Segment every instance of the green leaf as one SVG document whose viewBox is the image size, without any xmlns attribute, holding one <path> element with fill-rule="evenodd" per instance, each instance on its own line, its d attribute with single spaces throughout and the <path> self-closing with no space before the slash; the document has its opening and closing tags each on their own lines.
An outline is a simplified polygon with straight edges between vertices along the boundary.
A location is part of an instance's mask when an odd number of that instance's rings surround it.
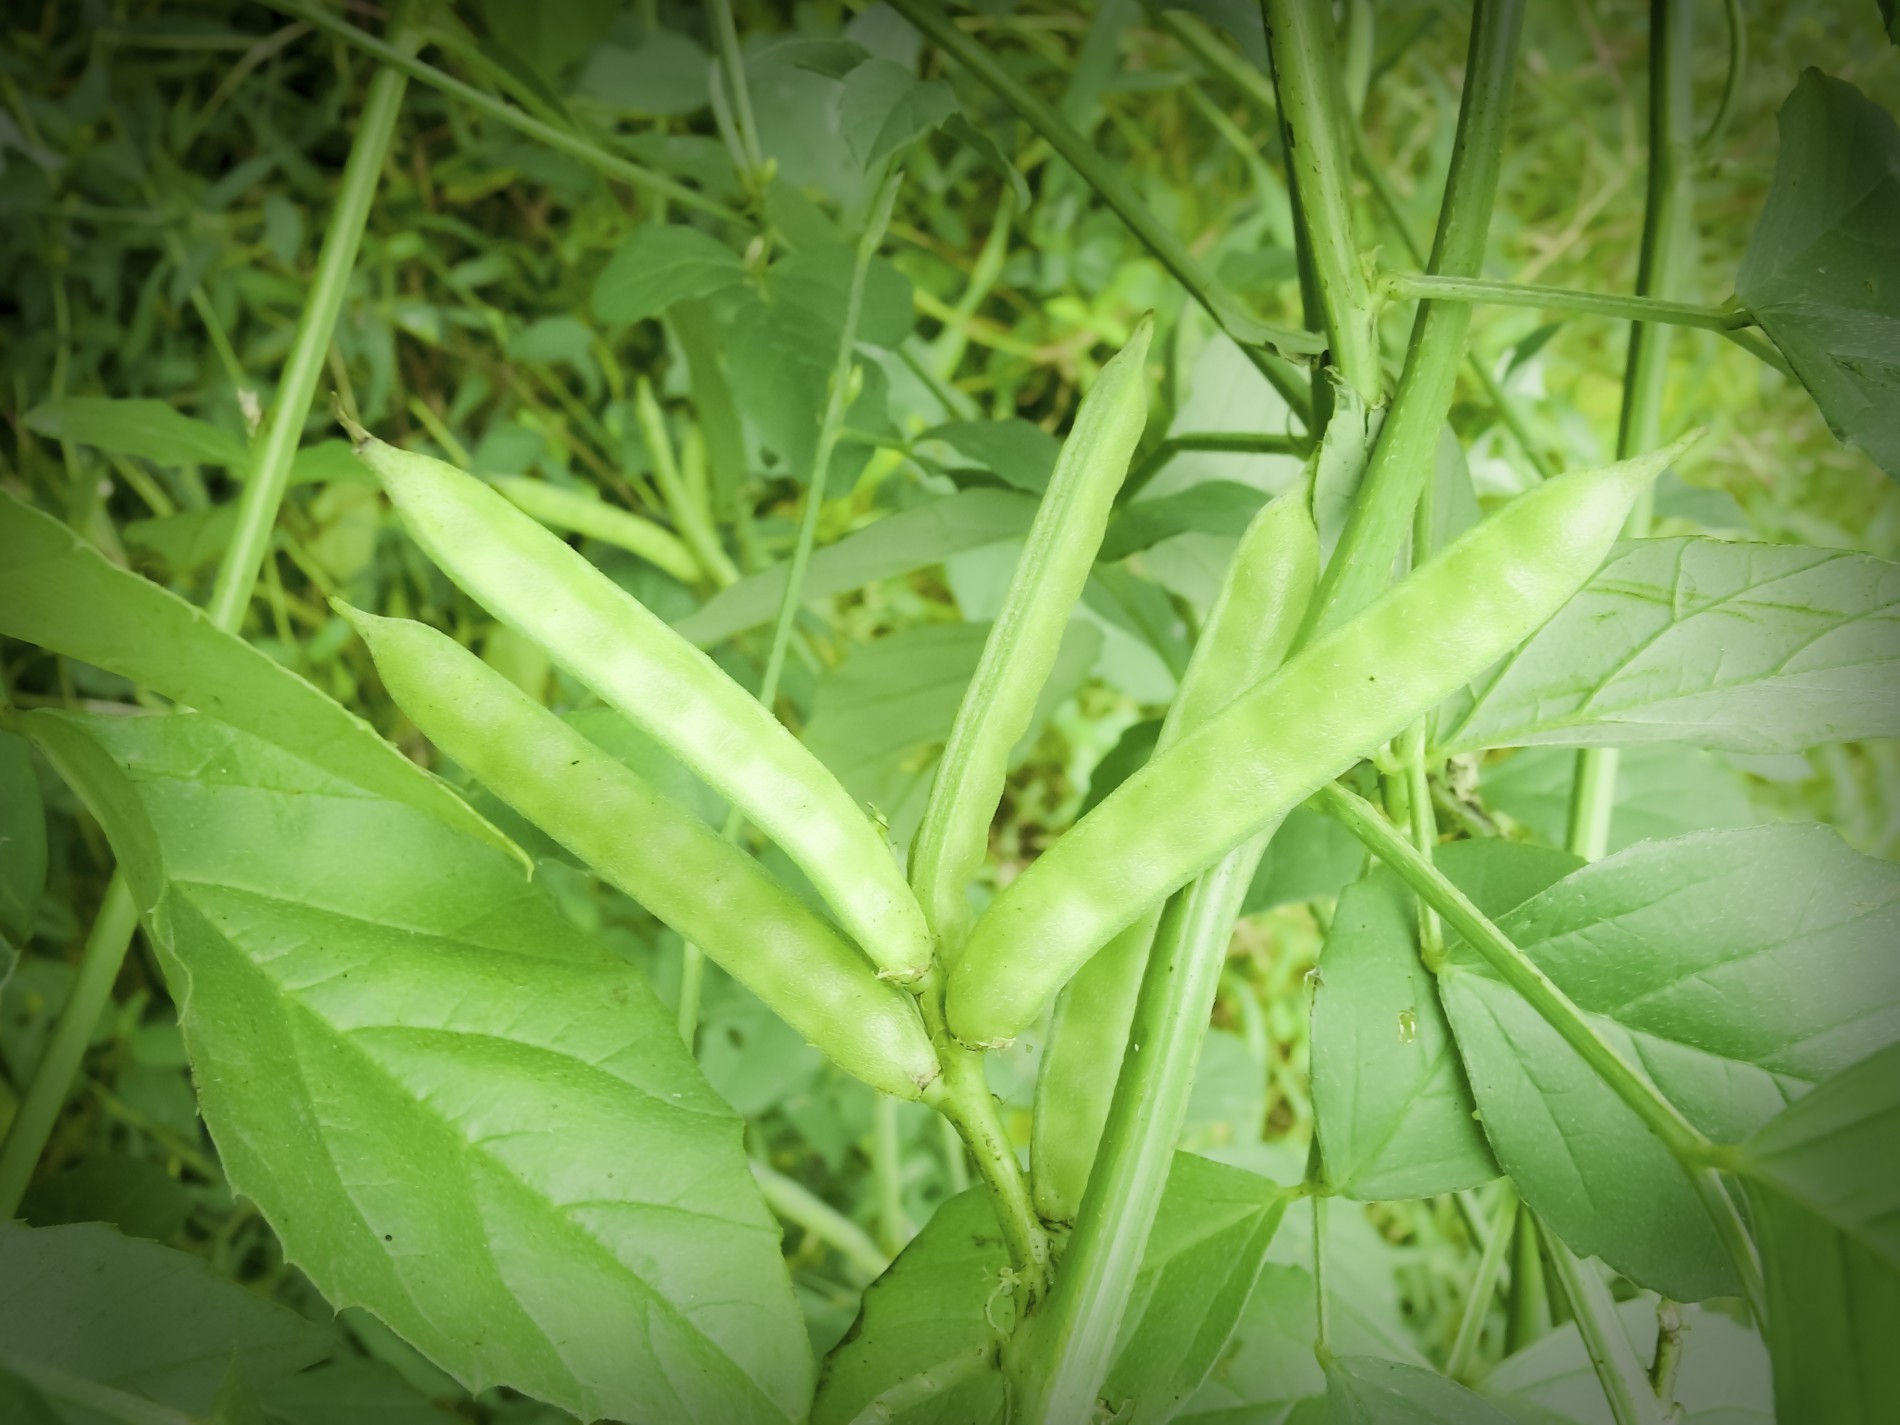
<svg viewBox="0 0 1900 1425">
<path fill-rule="evenodd" d="M 677 302 L 713 296 L 743 283 L 746 271 L 740 257 L 707 233 L 679 224 L 649 224 L 635 229 L 618 247 L 594 285 L 591 308 L 597 319 L 614 326 L 626 326 L 660 315 Z"/>
<path fill-rule="evenodd" d="M 1432 975 L 1418 958 L 1416 900 L 1392 872 L 1381 867 L 1342 894 L 1320 958 L 1312 1015 L 1311 1047 L 1314 1105 L 1328 1181 L 1347 1197 L 1368 1201 L 1422 1197 L 1474 1187 L 1497 1176 L 1499 1170 L 1481 1130 Z M 1497 919 L 1573 871 L 1581 862 L 1567 853 L 1492 839 L 1444 845 L 1434 858 L 1439 869 L 1489 916 Z"/>
<path fill-rule="evenodd" d="M 1014 1324 L 1017 1309 L 1008 1255 L 986 1197 L 975 1188 L 945 1203 L 885 1275 L 866 1292 L 858 1322 L 826 1361 L 812 1415 L 813 1425 L 872 1418 L 912 1425 L 983 1425 L 1004 1420 L 1004 1384 L 993 1357 Z M 1166 1421 L 1201 1382 L 1220 1354 L 1245 1303 L 1285 1205 L 1286 1194 L 1266 1178 L 1177 1152 L 1103 1395 L 1112 1402 L 1134 1402 L 1128 1422 Z M 864 1416 L 873 1402 L 903 1400 L 905 1384 L 927 1373 L 949 1383 L 934 1392 L 916 1391 L 925 1403 L 886 1415 Z"/>
<path fill-rule="evenodd" d="M 1900 735 L 1900 700 L 1892 696 L 1900 670 L 1900 565 L 1848 551 L 1673 538 L 1622 543 L 1592 581 L 1525 644 L 1476 683 L 1476 701 L 1438 738 L 1445 753 L 1530 744 L 1608 746 L 1660 741 L 1749 753 L 1797 752 L 1820 743 Z"/>
<path fill-rule="evenodd" d="M 1011 487 L 1039 496 L 1047 489 L 1062 443 L 1042 428 L 1019 418 L 988 421 L 953 421 L 936 426 L 917 438 L 919 443 L 931 440 L 941 441 Z"/>
<path fill-rule="evenodd" d="M 1808 1089 L 1900 1034 L 1900 980 L 1891 971 L 1891 946 L 1900 936 L 1900 869 L 1854 853 L 1824 826 L 1790 824 L 1706 833 L 1635 847 L 1578 871 L 1504 917 L 1500 926 L 1592 1020 L 1597 1030 L 1695 1124 L 1717 1141 L 1738 1142 Z M 1460 948 L 1440 987 L 1491 1146 L 1530 1204 L 1580 1254 L 1598 1256 L 1634 1281 L 1683 1301 L 1733 1291 L 1732 1271 L 1684 1170 L 1539 1017 Z"/>
<path fill-rule="evenodd" d="M 1660 840 L 1700 830 L 1735 828 L 1755 824 L 1765 819 L 1750 800 L 1744 780 L 1731 765 L 1714 753 L 1674 744 L 1656 743 L 1627 747 L 1619 758 L 1614 807 L 1606 850 L 1614 853 L 1644 840 Z M 1485 766 L 1481 791 L 1486 804 L 1514 818 L 1551 845 L 1561 845 L 1565 838 L 1577 753 L 1571 748 L 1534 747 L 1520 750 L 1503 761 Z"/>
<path fill-rule="evenodd" d="M 1025 177 L 992 136 L 974 123 L 963 112 L 953 112 L 942 122 L 942 132 L 963 144 L 986 166 L 1003 179 L 1009 186 L 1020 211 L 1028 210 L 1034 200 Z"/>
<path fill-rule="evenodd" d="M 1363 846 L 1351 832 L 1335 819 L 1304 807 L 1296 807 L 1283 821 L 1264 854 L 1242 905 L 1242 914 L 1249 915 L 1285 904 L 1334 898 L 1361 875 L 1366 859 Z"/>
<path fill-rule="evenodd" d="M 1198 1390 L 1221 1355 L 1255 1287 L 1267 1249 L 1283 1217 L 1288 1195 L 1267 1178 L 1187 1153 L 1176 1153 L 1130 1304 L 1122 1321 L 1115 1360 L 1100 1393 L 1129 1425 L 1157 1425 L 1173 1418 L 1184 1402 Z"/>
<path fill-rule="evenodd" d="M 110 1223 L 128 1236 L 167 1242 L 182 1229 L 193 1208 L 192 1194 L 158 1160 L 102 1151 L 56 1173 L 36 1180 L 22 1200 L 20 1215 L 35 1226 L 47 1227 L 86 1222 Z"/>
<path fill-rule="evenodd" d="M 809 318 L 809 334 L 825 362 L 828 377 L 841 333 L 856 261 L 856 247 L 843 243 L 790 254 L 772 265 L 766 276 L 773 299 Z M 877 256 L 867 267 L 856 340 L 878 347 L 894 348 L 900 345 L 915 325 L 911 280 L 888 260 Z"/>
<path fill-rule="evenodd" d="M 185 416 L 165 402 L 152 399 L 118 399 L 102 397 L 69 397 L 40 404 L 24 417 L 27 427 L 41 436 L 93 447 L 114 454 L 139 456 L 165 466 L 205 464 L 240 470 L 248 465 L 247 445 L 242 438 L 214 425 Z"/>
<path fill-rule="evenodd" d="M 814 552 L 801 589 L 809 602 L 939 564 L 954 554 L 1022 536 L 1033 519 L 1036 503 L 1014 492 L 972 488 L 891 515 Z M 677 632 L 702 648 L 774 619 L 782 599 L 789 564 L 782 561 L 731 585 L 674 625 Z"/>
<path fill-rule="evenodd" d="M 1846 1234 L 1852 1242 L 1900 1270 L 1900 1042 L 1888 1046 L 1827 1081 L 1761 1128 L 1741 1150 L 1740 1171 L 1780 1192 Z M 1895 940 L 1889 916 L 1884 945 L 1888 965 Z M 1895 975 L 1887 969 L 1882 987 L 1891 997 Z M 1815 887 L 1817 896 L 1831 888 Z"/>
<path fill-rule="evenodd" d="M 1755 1235 L 1761 1252 L 1769 1300 L 1769 1344 L 1773 1365 L 1776 1419 L 1783 1422 L 1825 1421 L 1832 1425 L 1877 1425 L 1892 1418 L 1894 1401 L 1900 1398 L 1900 1357 L 1893 1345 L 1900 1337 L 1900 1273 L 1893 1264 L 1787 1196 L 1758 1183 L 1750 1183 L 1748 1195 Z"/>
<path fill-rule="evenodd" d="M 578 79 L 576 92 L 626 113 L 661 116 L 683 116 L 696 113 L 709 104 L 709 56 L 696 39 L 673 30 L 658 29 L 648 33 L 636 47 L 602 43 L 591 49 Z"/>
<path fill-rule="evenodd" d="M 943 1203 L 885 1274 L 865 1292 L 856 1324 L 824 1362 L 811 1415 L 812 1425 L 848 1425 L 894 1387 L 937 1370 L 946 1382 L 929 1409 L 885 1416 L 892 1424 L 931 1421 L 964 1425 L 1000 1425 L 1005 1415 L 1005 1387 L 992 1356 L 1015 1323 L 1017 1311 L 1007 1249 L 982 1189 L 971 1189 Z"/>
<path fill-rule="evenodd" d="M 340 1425 L 344 1422 L 364 1422 L 368 1425 L 449 1425 L 461 1418 L 440 1407 L 384 1362 L 370 1358 L 346 1357 L 276 1381 L 260 1384 L 256 1390 L 271 1425 Z"/>
<path fill-rule="evenodd" d="M 40 899 L 45 887 L 48 865 L 46 817 L 28 743 L 16 736 L 0 732 L 0 940 L 23 944 L 31 935 L 37 920 Z"/>
<path fill-rule="evenodd" d="M 966 688 L 974 676 L 991 624 L 984 622 L 915 626 L 857 646 L 841 667 L 827 672 L 820 680 L 804 741 L 855 797 L 875 808 L 889 823 L 894 840 L 902 847 L 916 827 L 939 750 L 947 739 Z M 1040 695 L 1029 729 L 1012 753 L 1012 764 L 1025 756 L 1051 713 L 1078 690 L 1100 651 L 1100 633 L 1089 624 L 1073 621 L 1066 627 L 1054 667 Z"/>
<path fill-rule="evenodd" d="M 1683 1306 L 1684 1344 L 1673 1394 L 1691 1425 L 1774 1425 L 1769 1358 L 1760 1336 L 1720 1311 Z M 1577 1325 L 1570 1321 L 1499 1364 L 1476 1388 L 1506 1411 L 1536 1422 L 1574 1422 L 1578 1425 L 1616 1425 Z M 1616 1314 L 1639 1360 L 1652 1360 L 1659 1331 L 1655 1299 L 1642 1297 L 1618 1304 Z M 1787 1419 L 1829 1418 L 1796 1414 Z"/>
<path fill-rule="evenodd" d="M 41 1371 L 106 1387 L 193 1414 L 209 1411 L 234 1353 L 259 1380 L 286 1376 L 330 1354 L 335 1339 L 321 1327 L 237 1283 L 214 1277 L 204 1259 L 126 1236 L 98 1224 L 39 1228 L 0 1223 L 0 1361 L 36 1369 L 27 1376 L 42 1392 L 59 1395 Z"/>
<path fill-rule="evenodd" d="M 503 1382 L 586 1417 L 783 1421 L 799 1416 L 809 1387 L 809 1352 L 780 1254 L 778 1231 L 759 1198 L 741 1147 L 741 1123 L 705 1086 L 666 1011 L 633 968 L 579 934 L 544 891 L 514 874 L 501 854 L 407 807 L 372 795 L 258 739 L 200 716 L 86 718 L 43 712 L 24 721 L 101 821 L 146 901 L 147 922 L 174 988 L 203 1111 L 234 1189 L 256 1202 L 294 1260 L 336 1306 L 364 1305 L 472 1390 Z"/>
<path fill-rule="evenodd" d="M 1891 476 L 1900 479 L 1900 260 L 1900 127 L 1891 114 L 1846 82 L 1806 68 L 1778 117 L 1780 142 L 1774 181 L 1735 283 L 1737 296 L 1782 351 L 1839 438 L 1861 447 Z"/>
<path fill-rule="evenodd" d="M 1117 561 L 1181 533 L 1196 532 L 1237 538 L 1269 497 L 1253 487 L 1222 480 L 1208 480 L 1176 493 L 1149 500 L 1136 500 L 1122 508 L 1106 532 L 1098 557 L 1104 561 Z"/>
<path fill-rule="evenodd" d="M 401 754 L 365 722 L 243 640 L 216 628 L 200 610 L 160 587 L 119 568 L 61 524 L 0 492 L 0 632 L 107 670 L 268 740 L 366 792 L 409 805 L 528 861 L 505 836 L 471 810 L 452 789 Z"/>
<path fill-rule="evenodd" d="M 845 78 L 841 112 L 843 135 L 860 164 L 868 170 L 901 148 L 944 123 L 957 109 L 957 99 L 947 83 L 941 80 L 920 81 L 908 68 L 886 59 L 872 59 L 851 69 Z"/>
<path fill-rule="evenodd" d="M 25 1378 L 6 1368 L 4 1364 L 4 1353 L 0 1353 L 0 1417 L 16 1425 L 65 1425 L 65 1418 L 42 1392 Z"/>
<path fill-rule="evenodd" d="M 767 51 L 772 62 L 781 63 L 839 80 L 872 58 L 870 51 L 853 41 L 841 39 L 794 39 L 775 44 Z"/>
<path fill-rule="evenodd" d="M 1336 1358 L 1326 1366 L 1328 1425 L 1512 1425 L 1511 1419 L 1493 1404 L 1446 1377 L 1418 1367 L 1374 1357 L 1344 1356 Z"/>
</svg>

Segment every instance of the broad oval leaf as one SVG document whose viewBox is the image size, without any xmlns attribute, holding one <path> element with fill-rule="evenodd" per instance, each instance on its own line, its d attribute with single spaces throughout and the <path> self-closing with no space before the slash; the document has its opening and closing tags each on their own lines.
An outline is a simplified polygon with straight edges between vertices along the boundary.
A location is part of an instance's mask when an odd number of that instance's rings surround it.
<svg viewBox="0 0 1900 1425">
<path fill-rule="evenodd" d="M 1900 565 L 1847 551 L 1673 538 L 1624 542 L 1586 587 L 1516 651 L 1476 682 L 1474 700 L 1438 738 L 1445 753 L 1530 744 L 1605 746 L 1660 741 L 1749 753 L 1795 753 L 1820 743 L 1900 735 L 1900 699 L 1892 695 L 1900 674 Z"/>
<path fill-rule="evenodd" d="M 1761 1128 L 1744 1147 L 1739 1166 L 1749 1176 L 1776 1189 L 1844 1232 L 1850 1239 L 1900 1270 L 1900 1044 L 1892 1044 L 1830 1080 Z"/>
<path fill-rule="evenodd" d="M 1501 927 L 1593 1021 L 1597 1030 L 1692 1121 L 1718 1142 L 1738 1142 L 1810 1088 L 1900 1035 L 1900 981 L 1890 949 L 1900 935 L 1900 868 L 1858 855 L 1824 826 L 1791 824 L 1705 833 L 1635 847 L 1572 874 L 1502 919 Z M 1440 987 L 1492 1149 L 1533 1207 L 1577 1252 L 1600 1257 L 1633 1280 L 1683 1301 L 1734 1291 L 1733 1273 L 1684 1171 L 1541 1018 L 1461 949 Z"/>
<path fill-rule="evenodd" d="M 27 1377 L 43 1393 L 58 1400 L 66 1383 L 83 1382 L 195 1415 L 210 1410 L 228 1366 L 235 1357 L 259 1383 L 287 1376 L 332 1353 L 336 1340 L 329 1332 L 250 1289 L 213 1275 L 206 1260 L 94 1224 L 39 1228 L 0 1223 L 0 1363 Z"/>
<path fill-rule="evenodd" d="M 446 784 L 405 757 L 359 718 L 244 640 L 220 630 L 197 608 L 157 585 L 119 568 L 62 524 L 0 492 L 0 633 L 103 668 L 268 740 L 368 793 L 404 803 L 518 856 L 524 868 L 529 863 L 508 838 L 477 814 Z"/>
<path fill-rule="evenodd" d="M 139 456 L 164 466 L 207 464 L 241 471 L 248 463 L 247 445 L 241 438 L 217 426 L 184 415 L 163 400 L 98 397 L 68 397 L 43 403 L 25 414 L 25 424 L 36 433 L 49 438 L 89 446 L 115 454 Z"/>
<path fill-rule="evenodd" d="M 496 852 L 407 807 L 381 798 L 249 735 L 202 716 L 84 718 L 42 711 L 22 720 L 105 825 L 137 891 L 177 999 L 203 1110 L 234 1188 L 256 1201 L 294 1259 L 335 1305 L 364 1305 L 473 1390 L 503 1382 L 589 1418 L 780 1422 L 800 1417 L 810 1385 L 810 1355 L 778 1245 L 741 1148 L 741 1124 L 700 1077 L 666 1012 L 634 969 L 586 939 Z"/>
<path fill-rule="evenodd" d="M 951 87 L 942 80 L 920 80 L 907 68 L 887 59 L 873 59 L 852 68 L 844 78 L 841 111 L 842 131 L 855 156 L 867 170 L 908 143 L 943 124 L 959 108 Z"/>
<path fill-rule="evenodd" d="M 1370 1201 L 1422 1197 L 1474 1187 L 1500 1172 L 1475 1117 L 1475 1108 L 1432 977 L 1418 957 L 1416 899 L 1389 869 L 1380 868 L 1342 894 L 1320 960 L 1312 1017 L 1312 1087 L 1327 1180 L 1347 1197 Z M 1435 864 L 1488 915 L 1496 919 L 1574 870 L 1581 862 L 1567 853 L 1493 839 L 1440 847 Z"/>
<path fill-rule="evenodd" d="M 742 283 L 746 270 L 739 256 L 710 235 L 681 224 L 651 224 L 635 229 L 620 245 L 594 284 L 592 311 L 600 321 L 620 327 L 661 315 L 676 302 L 712 296 Z"/>
<path fill-rule="evenodd" d="M 1777 1419 L 1784 1422 L 1836 1422 L 1840 1425 L 1877 1425 L 1890 1419 L 1900 1392 L 1900 1354 L 1893 1345 L 1900 1337 L 1900 1270 L 1855 1239 L 1775 1189 L 1750 1182 L 1748 1195 L 1755 1235 L 1761 1251 L 1770 1312 L 1769 1335 Z"/>
<path fill-rule="evenodd" d="M 1781 143 L 1773 183 L 1736 281 L 1737 296 L 1781 350 L 1838 437 L 1861 447 L 1891 476 L 1900 480 L 1900 279 L 1900 128 L 1893 115 L 1848 83 L 1805 69 L 1778 117 Z"/>
</svg>

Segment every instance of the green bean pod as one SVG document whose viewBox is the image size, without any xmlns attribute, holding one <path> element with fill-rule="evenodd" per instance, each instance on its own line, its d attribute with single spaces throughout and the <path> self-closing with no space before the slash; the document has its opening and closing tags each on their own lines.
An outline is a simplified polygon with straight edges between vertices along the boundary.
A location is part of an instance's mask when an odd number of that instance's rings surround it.
<svg viewBox="0 0 1900 1425">
<path fill-rule="evenodd" d="M 1009 752 L 1027 729 L 1074 606 L 1087 579 L 1120 486 L 1147 420 L 1145 359 L 1153 331 L 1153 316 L 1144 316 L 1123 349 L 1105 365 L 1080 406 L 1034 520 L 1003 605 L 952 728 L 912 851 L 911 880 L 945 955 L 953 956 L 968 921 L 967 888 L 987 852 L 989 828 L 1007 778 Z"/>
<path fill-rule="evenodd" d="M 657 523 L 607 503 L 598 497 L 564 489 L 542 480 L 516 476 L 495 478 L 492 483 L 518 507 L 543 524 L 594 539 L 631 552 L 684 583 L 697 583 L 703 576 L 696 558 L 680 539 Z"/>
<path fill-rule="evenodd" d="M 1073 1221 L 1079 1210 L 1114 1092 L 1159 909 L 1140 915 L 1079 969 L 1058 996 L 1037 1077 L 1032 1155 L 1034 1197 L 1038 1214 L 1048 1221 Z M 1281 665 L 1300 626 L 1318 580 L 1320 553 L 1318 535 L 1303 488 L 1272 501 L 1257 514 L 1240 541 L 1157 742 L 1156 757 Z"/>
<path fill-rule="evenodd" d="M 705 952 L 842 1068 L 885 1093 L 916 1100 L 939 1073 L 938 1062 L 912 996 L 882 979 L 837 929 L 691 812 L 576 731 L 452 639 L 417 622 L 378 617 L 338 604 L 368 644 L 390 696 L 432 742 L 504 801 Z"/>
<path fill-rule="evenodd" d="M 1012 1040 L 1068 978 L 1120 929 L 1447 698 L 1532 633 L 1573 596 L 1603 561 L 1635 499 L 1695 436 L 1632 461 L 1559 477 L 1524 495 L 1419 567 L 1351 620 L 1318 640 L 1127 780 L 1003 891 L 974 928 L 949 978 L 946 1006 L 950 1028 L 965 1044 L 990 1046 Z"/>
<path fill-rule="evenodd" d="M 828 771 L 775 717 L 698 650 L 574 550 L 480 480 L 432 458 L 398 450 L 362 433 L 356 450 L 384 484 L 412 537 L 449 577 L 499 620 L 541 645 L 557 663 L 674 753 L 787 853 L 835 910 L 845 928 L 886 975 L 903 982 L 919 978 L 930 964 L 930 939 L 922 914 L 880 829 Z"/>
</svg>

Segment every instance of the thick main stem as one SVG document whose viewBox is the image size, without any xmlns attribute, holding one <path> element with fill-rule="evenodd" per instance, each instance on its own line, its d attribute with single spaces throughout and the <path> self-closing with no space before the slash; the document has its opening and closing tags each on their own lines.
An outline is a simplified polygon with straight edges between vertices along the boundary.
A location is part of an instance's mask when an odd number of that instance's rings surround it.
<svg viewBox="0 0 1900 1425">
<path fill-rule="evenodd" d="M 1404 298 L 1565 311 L 1649 323 L 1722 332 L 1736 330 L 1754 324 L 1746 309 L 1716 307 L 1644 294 L 1629 296 L 1572 289 L 1419 273 L 1398 272 L 1384 274 L 1383 283 L 1391 294 Z"/>
<path fill-rule="evenodd" d="M 1404 540 L 1419 493 L 1434 471 L 1437 442 L 1449 409 L 1471 314 L 1468 304 L 1425 302 L 1420 305 L 1401 378 L 1352 509 L 1307 617 L 1308 633 L 1320 632 L 1357 612 L 1385 586 Z M 1481 266 L 1497 186 L 1523 11 L 1523 0 L 1479 0 L 1474 4 L 1465 83 L 1451 165 L 1429 267 L 1434 274 L 1475 277 Z"/>
<path fill-rule="evenodd" d="M 238 632 L 268 548 L 288 479 L 399 114 L 406 79 L 402 73 L 385 67 L 372 78 L 303 312 L 285 366 L 271 420 L 238 505 L 237 528 L 221 559 L 208 611 L 213 623 L 226 632 Z M 0 1146 L 0 1220 L 13 1216 L 77 1075 L 92 1031 L 104 1009 L 137 927 L 139 910 L 123 870 L 114 873 L 82 954 L 77 978 L 57 1021 L 49 1045 Z M 399 20 L 389 50 L 413 54 L 416 31 Z"/>
</svg>

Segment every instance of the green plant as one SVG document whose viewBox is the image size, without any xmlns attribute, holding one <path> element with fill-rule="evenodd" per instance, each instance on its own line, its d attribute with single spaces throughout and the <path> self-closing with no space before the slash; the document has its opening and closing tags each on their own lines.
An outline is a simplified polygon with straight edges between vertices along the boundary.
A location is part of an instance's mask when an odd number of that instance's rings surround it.
<svg viewBox="0 0 1900 1425">
<path fill-rule="evenodd" d="M 1 1204 L 0 1413 L 29 1420 L 551 1419 L 976 1422 L 1885 1419 L 1900 1312 L 1896 764 L 1900 575 L 1890 560 L 1900 448 L 1900 140 L 1872 6 L 1813 11 L 1836 77 L 1781 73 L 1812 39 L 1802 7 L 1727 5 L 1725 48 L 1697 39 L 1688 0 L 1651 0 L 1634 37 L 1508 0 L 1413 4 L 860 6 L 399 4 L 382 38 L 308 0 L 192 17 L 78 1 L 49 7 L 0 68 L 12 444 L 0 474 Z M 1632 164 L 1567 217 L 1627 125 L 1642 205 L 1592 227 Z M 1640 54 L 1646 99 L 1597 121 L 1585 80 Z M 1781 98 L 1773 181 L 1747 167 Z M 310 410 L 326 374 L 353 450 Z"/>
</svg>

